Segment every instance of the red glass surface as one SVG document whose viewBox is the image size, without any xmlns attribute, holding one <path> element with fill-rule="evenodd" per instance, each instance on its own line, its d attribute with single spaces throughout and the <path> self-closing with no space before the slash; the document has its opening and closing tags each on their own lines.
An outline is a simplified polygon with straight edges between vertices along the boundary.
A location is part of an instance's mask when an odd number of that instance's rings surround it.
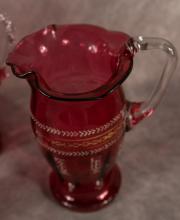
<svg viewBox="0 0 180 220">
<path fill-rule="evenodd" d="M 125 101 L 122 90 L 118 89 L 101 100 L 81 102 L 75 102 L 57 101 L 49 98 L 43 95 L 37 90 L 33 90 L 31 101 L 32 123 L 33 129 L 39 143 L 45 156 L 53 168 L 57 175 L 52 175 L 50 179 L 50 185 L 53 193 L 61 204 L 75 210 L 87 211 L 91 211 L 107 205 L 113 198 L 119 189 L 120 179 L 119 171 L 115 168 L 113 169 L 119 148 L 123 138 L 125 130 Z M 100 196 L 108 192 L 106 197 Z M 68 201 L 69 197 L 74 201 Z"/>
<path fill-rule="evenodd" d="M 97 180 L 96 182 L 83 185 L 79 186 L 69 182 L 67 182 L 63 180 L 54 172 L 51 173 L 50 178 L 50 183 L 51 189 L 54 195 L 60 203 L 62 205 L 73 210 L 78 211 L 84 212 L 89 211 L 95 211 L 105 206 L 111 202 L 114 198 L 118 191 L 121 183 L 121 176 L 119 168 L 115 165 L 108 174 L 104 177 L 103 181 Z"/>
<path fill-rule="evenodd" d="M 120 86 L 113 90 L 116 86 L 126 78 L 132 67 L 132 57 L 130 53 L 127 49 L 127 44 L 130 39 L 128 35 L 120 32 L 111 32 L 101 28 L 89 25 L 77 25 L 55 26 L 52 25 L 23 39 L 10 54 L 7 61 L 16 75 L 27 79 L 32 89 L 31 104 L 31 117 L 33 131 L 42 150 L 45 156 L 53 168 L 53 172 L 50 177 L 50 186 L 54 195 L 62 205 L 75 210 L 90 211 L 98 209 L 108 204 L 114 197 L 118 191 L 121 180 L 119 170 L 115 164 L 116 157 L 125 132 L 126 120 L 125 116 L 127 111 L 126 102 L 122 89 Z"/>
</svg>

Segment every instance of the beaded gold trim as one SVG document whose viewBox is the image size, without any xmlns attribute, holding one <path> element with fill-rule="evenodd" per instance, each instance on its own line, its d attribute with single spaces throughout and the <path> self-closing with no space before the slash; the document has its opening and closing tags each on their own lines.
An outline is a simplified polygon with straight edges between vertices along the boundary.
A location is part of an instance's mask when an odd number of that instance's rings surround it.
<svg viewBox="0 0 180 220">
<path fill-rule="evenodd" d="M 125 109 L 122 109 L 115 117 L 105 124 L 99 127 L 93 129 L 85 130 L 74 131 L 60 130 L 43 124 L 34 117 L 35 116 L 31 114 L 32 120 L 35 124 L 35 133 L 40 146 L 46 150 L 50 152 L 59 156 L 64 156 L 73 157 L 80 156 L 80 157 L 84 156 L 88 156 L 96 154 L 108 149 L 113 145 L 121 141 L 124 133 L 124 119 Z M 54 137 L 45 134 L 43 131 L 47 132 L 47 133 L 55 135 Z"/>
<path fill-rule="evenodd" d="M 119 140 L 121 139 L 120 137 L 115 139 L 114 139 L 108 143 L 103 146 L 102 147 L 90 150 L 80 151 L 71 151 L 71 152 L 59 150 L 60 149 L 56 149 L 50 146 L 38 139 L 39 144 L 44 148 L 49 151 L 55 154 L 63 156 L 75 157 L 78 156 L 88 156 L 96 154 L 108 149 L 109 148 Z"/>
<path fill-rule="evenodd" d="M 115 137 L 119 136 L 122 130 L 123 131 L 124 129 L 123 124 L 119 124 L 114 127 L 104 132 L 99 135 L 94 135 L 93 137 L 73 139 L 71 138 L 59 138 L 59 137 L 55 139 L 48 138 L 42 134 L 42 133 L 37 130 L 36 129 L 36 134 L 38 138 L 42 140 L 49 145 L 55 147 L 53 148 L 59 149 L 59 148 L 63 149 L 76 148 L 74 149 L 81 148 L 91 148 L 99 146 L 97 145 L 102 145 L 107 143 Z"/>
<path fill-rule="evenodd" d="M 120 113 L 115 116 L 115 117 L 105 124 L 99 127 L 93 129 L 85 130 L 74 131 L 60 130 L 46 125 L 42 123 L 32 114 L 31 113 L 31 117 L 34 123 L 40 128 L 48 133 L 55 135 L 66 137 L 87 137 L 89 136 L 98 134 L 105 131 L 111 127 L 121 119 L 125 116 L 124 115 L 125 109 L 123 108 L 120 112 Z"/>
</svg>

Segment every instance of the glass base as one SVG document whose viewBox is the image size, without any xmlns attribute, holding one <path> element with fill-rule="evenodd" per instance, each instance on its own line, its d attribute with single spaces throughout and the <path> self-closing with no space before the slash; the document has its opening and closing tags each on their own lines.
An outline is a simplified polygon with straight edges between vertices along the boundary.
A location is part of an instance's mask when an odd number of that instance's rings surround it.
<svg viewBox="0 0 180 220">
<path fill-rule="evenodd" d="M 54 172 L 51 173 L 50 178 L 50 184 L 51 190 L 55 198 L 56 198 L 60 205 L 73 210 L 76 211 L 86 212 L 95 211 L 102 208 L 108 204 L 112 201 L 119 190 L 119 189 L 121 182 L 121 174 L 119 169 L 116 165 L 113 168 L 105 178 L 103 181 L 96 181 L 96 183 L 83 186 L 81 185 L 76 184 L 76 185 L 69 182 L 66 182 L 60 179 L 60 177 Z"/>
</svg>

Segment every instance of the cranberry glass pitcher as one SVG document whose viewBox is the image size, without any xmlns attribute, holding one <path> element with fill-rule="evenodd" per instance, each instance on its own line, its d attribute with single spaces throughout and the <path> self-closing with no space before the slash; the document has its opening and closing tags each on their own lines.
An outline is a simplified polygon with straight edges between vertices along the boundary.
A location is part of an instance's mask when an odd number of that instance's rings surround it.
<svg viewBox="0 0 180 220">
<path fill-rule="evenodd" d="M 139 37 L 133 38 L 122 32 L 109 31 L 102 28 L 90 25 L 65 25 L 61 26 L 51 25 L 46 28 L 30 35 L 21 40 L 9 55 L 6 63 L 11 66 L 13 72 L 17 77 L 26 79 L 31 87 L 32 91 L 31 100 L 31 118 L 33 131 L 41 148 L 44 155 L 52 166 L 52 172 L 50 176 L 50 186 L 54 195 L 61 205 L 75 210 L 90 211 L 98 209 L 108 204 L 114 197 L 117 193 L 120 186 L 121 180 L 120 171 L 116 164 L 116 158 L 122 142 L 125 132 L 130 129 L 140 121 L 153 113 L 176 66 L 176 51 L 172 44 L 164 39 Z M 121 85 L 131 72 L 133 65 L 133 58 L 136 53 L 142 50 L 148 50 L 151 49 L 161 49 L 167 54 L 168 60 L 166 64 L 157 87 L 148 101 L 134 103 L 127 101 L 122 89 Z"/>
</svg>

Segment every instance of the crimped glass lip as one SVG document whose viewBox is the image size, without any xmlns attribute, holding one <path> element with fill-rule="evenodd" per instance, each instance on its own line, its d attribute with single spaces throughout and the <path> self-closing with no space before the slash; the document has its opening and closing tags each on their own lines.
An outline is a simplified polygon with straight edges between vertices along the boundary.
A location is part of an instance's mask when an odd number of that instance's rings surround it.
<svg viewBox="0 0 180 220">
<path fill-rule="evenodd" d="M 84 101 L 100 99 L 107 95 L 111 93 L 119 86 L 124 82 L 129 75 L 132 69 L 133 63 L 133 53 L 130 47 L 132 46 L 133 38 L 122 32 L 115 32 L 122 34 L 122 40 L 116 40 L 115 47 L 117 47 L 116 54 L 117 59 L 116 62 L 116 67 L 109 72 L 110 77 L 105 80 L 102 84 L 95 88 L 92 88 L 86 91 L 78 92 L 74 92 L 66 91 L 66 92 L 55 90 L 46 80 L 43 75 L 43 72 L 32 65 L 28 65 L 24 69 L 19 62 L 19 60 L 16 64 L 16 59 L 11 59 L 11 55 L 15 52 L 10 53 L 7 60 L 6 64 L 10 66 L 12 71 L 14 75 L 20 78 L 27 79 L 33 89 L 37 89 L 40 93 L 48 97 L 56 100 L 67 101 Z M 34 34 L 39 33 L 43 33 L 49 31 L 56 33 L 59 26 L 54 25 L 50 25 L 46 27 L 48 28 L 43 29 L 28 36 L 24 38 L 17 44 L 17 48 L 21 47 L 24 40 L 30 37 L 32 41 L 28 42 L 30 46 L 34 39 Z M 70 28 L 76 28 L 76 26 L 79 28 L 83 27 L 84 28 L 90 28 L 91 32 L 95 27 L 104 33 L 103 34 L 111 33 L 111 31 L 105 29 L 97 26 L 89 25 L 82 25 L 76 24 L 78 25 L 69 25 Z M 47 69 L 45 66 L 44 70 L 46 71 Z M 68 84 L 68 77 L 67 82 Z"/>
<path fill-rule="evenodd" d="M 30 71 L 19 74 L 16 71 L 16 65 L 11 63 L 5 63 L 9 66 L 10 66 L 12 71 L 15 76 L 22 79 L 26 79 L 30 81 L 33 81 L 32 86 L 33 84 L 33 88 L 37 89 L 40 93 L 52 99 L 62 101 L 85 101 L 96 100 L 101 99 L 111 93 L 119 86 L 124 82 L 129 75 L 132 70 L 133 64 L 133 60 L 132 58 L 129 67 L 129 68 L 127 71 L 124 75 L 124 77 L 119 80 L 111 81 L 110 79 L 108 83 L 94 90 L 88 92 L 71 94 L 71 93 L 65 94 L 67 93 L 61 93 L 55 94 L 55 92 L 54 91 L 46 90 L 43 88 L 41 86 L 38 79 L 37 74 L 36 72 L 32 71 Z"/>
</svg>

